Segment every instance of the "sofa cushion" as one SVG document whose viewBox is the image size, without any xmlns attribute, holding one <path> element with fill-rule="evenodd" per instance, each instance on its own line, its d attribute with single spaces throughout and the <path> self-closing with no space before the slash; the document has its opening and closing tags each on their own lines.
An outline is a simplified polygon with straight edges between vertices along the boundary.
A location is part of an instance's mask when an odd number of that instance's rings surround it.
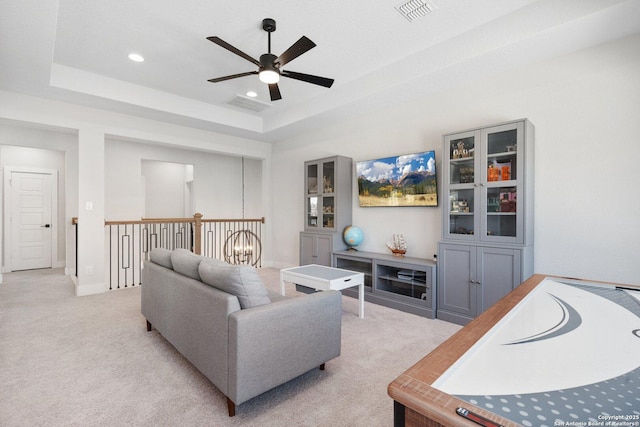
<svg viewBox="0 0 640 427">
<path fill-rule="evenodd" d="M 206 257 L 201 261 L 201 265 L 203 263 L 209 265 L 225 266 L 229 266 L 232 265 L 224 261 L 216 258 L 210 258 Z M 199 269 L 201 268 L 199 265 Z"/>
<path fill-rule="evenodd" d="M 172 251 L 164 248 L 154 248 L 150 253 L 150 260 L 154 263 L 162 266 L 166 268 L 173 269 L 173 265 L 171 259 L 171 255 Z"/>
<path fill-rule="evenodd" d="M 236 266 L 224 263 L 213 263 L 209 261 L 200 263 L 199 272 L 203 282 L 230 294 L 237 296 L 242 309 L 267 304 L 271 302 L 266 288 L 260 278 L 255 268 L 246 265 L 240 266 Z"/>
<path fill-rule="evenodd" d="M 205 257 L 193 254 L 193 253 L 185 249 L 175 249 L 171 254 L 171 260 L 174 271 L 175 271 L 181 274 L 200 281 L 201 279 L 198 269 L 200 263 Z"/>
</svg>

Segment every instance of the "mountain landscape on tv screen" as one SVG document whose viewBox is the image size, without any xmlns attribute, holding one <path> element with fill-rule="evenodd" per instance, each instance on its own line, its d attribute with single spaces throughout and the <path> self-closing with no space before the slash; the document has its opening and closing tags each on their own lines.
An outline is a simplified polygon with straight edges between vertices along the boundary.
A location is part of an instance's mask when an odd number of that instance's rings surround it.
<svg viewBox="0 0 640 427">
<path fill-rule="evenodd" d="M 393 157 L 357 163 L 359 200 L 360 206 L 437 206 L 437 185 L 435 169 L 435 161 L 433 151 L 421 154 Z"/>
</svg>

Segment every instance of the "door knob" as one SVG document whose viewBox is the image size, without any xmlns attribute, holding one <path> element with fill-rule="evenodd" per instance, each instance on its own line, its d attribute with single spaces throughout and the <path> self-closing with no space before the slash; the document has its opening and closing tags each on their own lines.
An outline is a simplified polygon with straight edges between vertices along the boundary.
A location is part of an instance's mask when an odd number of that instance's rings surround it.
<svg viewBox="0 0 640 427">
<path fill-rule="evenodd" d="M 50 224 L 44 224 L 46 225 L 42 225 L 41 227 L 46 228 L 50 228 Z"/>
</svg>

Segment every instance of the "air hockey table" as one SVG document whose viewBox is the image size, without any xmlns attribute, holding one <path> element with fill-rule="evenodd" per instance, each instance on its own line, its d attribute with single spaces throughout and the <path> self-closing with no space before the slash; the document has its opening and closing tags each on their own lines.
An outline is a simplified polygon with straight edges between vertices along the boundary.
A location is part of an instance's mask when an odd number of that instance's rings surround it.
<svg viewBox="0 0 640 427">
<path fill-rule="evenodd" d="M 388 387 L 388 395 L 394 399 L 394 426 L 400 426 L 520 426 L 640 426 L 640 287 L 616 285 L 541 275 L 534 275 L 394 380 Z M 465 411 L 475 422 L 458 414 Z"/>
</svg>

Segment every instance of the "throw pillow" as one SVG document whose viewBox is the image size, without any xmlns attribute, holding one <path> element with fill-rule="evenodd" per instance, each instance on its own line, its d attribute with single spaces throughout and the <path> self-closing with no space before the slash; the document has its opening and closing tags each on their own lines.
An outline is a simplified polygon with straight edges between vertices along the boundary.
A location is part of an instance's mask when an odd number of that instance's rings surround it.
<svg viewBox="0 0 640 427">
<path fill-rule="evenodd" d="M 171 254 L 171 260 L 174 271 L 199 281 L 201 280 L 198 268 L 200 263 L 205 257 L 193 254 L 193 253 L 185 249 L 176 249 Z"/>
<path fill-rule="evenodd" d="M 242 309 L 263 305 L 271 302 L 266 288 L 259 277 L 255 268 L 246 265 L 240 266 L 236 266 L 224 263 L 222 264 L 216 263 L 204 262 L 200 264 L 199 272 L 203 282 L 230 294 L 237 296 Z"/>
<path fill-rule="evenodd" d="M 150 253 L 150 260 L 154 263 L 162 266 L 169 269 L 173 269 L 173 265 L 171 259 L 171 251 L 167 249 L 161 248 L 154 248 Z"/>
</svg>

